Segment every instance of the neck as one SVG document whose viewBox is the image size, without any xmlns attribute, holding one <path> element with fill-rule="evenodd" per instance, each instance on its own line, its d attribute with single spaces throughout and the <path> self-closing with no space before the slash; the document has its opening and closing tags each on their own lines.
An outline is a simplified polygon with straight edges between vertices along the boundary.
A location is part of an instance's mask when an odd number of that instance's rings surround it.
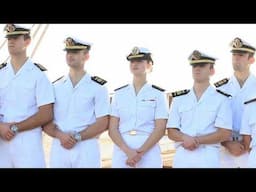
<svg viewBox="0 0 256 192">
<path fill-rule="evenodd" d="M 208 80 L 207 82 L 197 83 L 195 81 L 193 88 L 196 95 L 198 101 L 200 99 L 204 92 L 209 86 L 210 84 Z"/>
<path fill-rule="evenodd" d="M 240 87 L 243 87 L 244 84 L 248 77 L 249 77 L 250 73 L 249 71 L 245 71 L 243 72 L 235 72 L 234 75 L 239 83 Z"/>
<path fill-rule="evenodd" d="M 19 55 L 11 56 L 11 58 L 10 62 L 12 65 L 15 72 L 15 73 L 21 68 L 28 58 L 26 55 L 27 54 L 23 54 Z"/>
<path fill-rule="evenodd" d="M 87 72 L 84 70 L 78 70 L 70 69 L 69 74 L 71 80 L 74 87 L 76 86 L 76 85 L 82 78 L 85 74 Z"/>
<path fill-rule="evenodd" d="M 145 84 L 147 82 L 146 77 L 147 76 L 141 76 L 139 77 L 134 77 L 133 79 L 133 83 L 135 90 L 136 94 L 137 96 L 137 94 L 140 90 Z"/>
</svg>

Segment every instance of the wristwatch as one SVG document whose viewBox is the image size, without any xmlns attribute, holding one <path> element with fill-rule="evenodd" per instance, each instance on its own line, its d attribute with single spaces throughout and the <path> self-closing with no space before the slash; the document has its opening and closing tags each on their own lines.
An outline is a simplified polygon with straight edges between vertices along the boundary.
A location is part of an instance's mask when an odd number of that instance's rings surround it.
<svg viewBox="0 0 256 192">
<path fill-rule="evenodd" d="M 18 133 L 18 128 L 15 124 L 10 127 L 12 128 L 10 128 L 13 133 L 16 134 Z"/>
<path fill-rule="evenodd" d="M 74 134 L 74 137 L 77 142 L 80 142 L 82 139 L 82 137 L 80 133 L 78 132 Z"/>
</svg>

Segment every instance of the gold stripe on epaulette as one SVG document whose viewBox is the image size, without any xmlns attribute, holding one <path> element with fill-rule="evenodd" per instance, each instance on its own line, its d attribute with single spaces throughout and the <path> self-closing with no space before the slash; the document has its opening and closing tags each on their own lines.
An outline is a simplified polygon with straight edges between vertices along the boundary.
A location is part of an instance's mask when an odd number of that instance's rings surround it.
<svg viewBox="0 0 256 192">
<path fill-rule="evenodd" d="M 174 92 L 171 93 L 172 97 L 174 97 L 184 95 L 188 93 L 189 93 L 190 90 L 188 89 L 184 89 L 186 90 L 182 90 Z"/>
<path fill-rule="evenodd" d="M 228 83 L 229 79 L 227 78 L 225 78 L 219 81 L 214 83 L 215 87 L 219 87 L 227 83 Z"/>
</svg>

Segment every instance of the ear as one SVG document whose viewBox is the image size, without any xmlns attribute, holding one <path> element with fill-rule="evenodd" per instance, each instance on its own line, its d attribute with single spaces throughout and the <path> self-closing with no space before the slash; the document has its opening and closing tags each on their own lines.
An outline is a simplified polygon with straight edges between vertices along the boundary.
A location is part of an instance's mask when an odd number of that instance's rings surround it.
<svg viewBox="0 0 256 192">
<path fill-rule="evenodd" d="M 152 62 L 147 62 L 147 72 L 150 73 L 152 72 L 153 68 Z"/>
<path fill-rule="evenodd" d="M 253 64 L 255 62 L 255 58 L 254 57 L 250 57 L 249 60 L 249 64 Z"/>
<path fill-rule="evenodd" d="M 85 60 L 87 61 L 90 57 L 89 52 L 88 51 L 85 55 Z"/>
<path fill-rule="evenodd" d="M 210 70 L 210 76 L 213 76 L 215 73 L 215 68 L 213 66 Z"/>
<path fill-rule="evenodd" d="M 26 47 L 28 47 L 29 46 L 31 42 L 31 38 L 27 38 L 25 41 Z"/>
</svg>

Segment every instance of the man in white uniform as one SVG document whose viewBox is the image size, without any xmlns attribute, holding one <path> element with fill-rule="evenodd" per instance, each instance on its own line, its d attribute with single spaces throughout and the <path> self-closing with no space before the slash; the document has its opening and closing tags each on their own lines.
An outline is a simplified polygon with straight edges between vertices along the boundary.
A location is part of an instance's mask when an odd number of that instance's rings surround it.
<svg viewBox="0 0 256 192">
<path fill-rule="evenodd" d="M 232 50 L 231 48 L 232 56 L 232 62 L 234 73 L 230 79 L 226 78 L 214 84 L 219 89 L 231 95 L 232 95 L 232 107 L 233 119 L 232 136 L 228 141 L 222 142 L 221 155 L 221 166 L 224 168 L 243 168 L 247 167 L 248 153 L 245 148 L 241 141 L 241 137 L 239 133 L 241 126 L 241 121 L 244 109 L 244 102 L 249 100 L 253 98 L 252 95 L 255 89 L 256 85 L 256 78 L 250 71 L 250 67 L 254 62 L 254 58 L 255 48 L 240 38 L 236 38 L 231 42 Z"/>
<path fill-rule="evenodd" d="M 196 50 L 189 56 L 189 61 L 192 67 L 192 73 L 194 81 L 193 88 L 175 92 L 172 93 L 173 99 L 170 110 L 169 117 L 167 124 L 168 132 L 168 136 L 171 140 L 175 141 L 176 151 L 173 162 L 173 168 L 215 168 L 220 167 L 219 150 L 220 142 L 227 140 L 231 136 L 232 120 L 232 115 L 229 97 L 229 95 L 223 92 L 216 90 L 209 82 L 210 76 L 214 74 L 214 70 L 215 58 L 213 58 Z"/>
<path fill-rule="evenodd" d="M 100 147 L 99 145 L 98 136 L 107 129 L 109 118 L 109 98 L 107 89 L 104 85 L 106 81 L 96 76 L 91 76 L 88 72 L 84 70 L 84 66 L 89 58 L 89 52 L 91 48 L 91 44 L 73 37 L 69 37 L 65 39 L 66 60 L 69 68 L 69 74 L 61 78 L 54 82 L 54 86 L 56 101 L 54 105 L 54 121 L 45 126 L 44 127 L 44 131 L 51 136 L 54 137 L 52 145 L 50 161 L 50 167 L 55 168 L 97 168 L 101 167 Z"/>
<path fill-rule="evenodd" d="M 31 42 L 30 29 L 24 27 L 19 25 L 11 24 L 7 24 L 5 27 L 6 37 L 8 41 L 8 49 L 10 56 L 10 61 L 1 65 L 0 74 L 0 100 L 2 121 L 0 124 L 0 167 L 9 168 L 44 168 L 45 164 L 42 141 L 42 130 L 41 126 L 51 121 L 53 117 L 53 112 L 54 94 L 52 85 L 43 71 L 47 70 L 42 65 L 34 63 L 27 55 L 26 52 L 27 48 Z"/>
</svg>

